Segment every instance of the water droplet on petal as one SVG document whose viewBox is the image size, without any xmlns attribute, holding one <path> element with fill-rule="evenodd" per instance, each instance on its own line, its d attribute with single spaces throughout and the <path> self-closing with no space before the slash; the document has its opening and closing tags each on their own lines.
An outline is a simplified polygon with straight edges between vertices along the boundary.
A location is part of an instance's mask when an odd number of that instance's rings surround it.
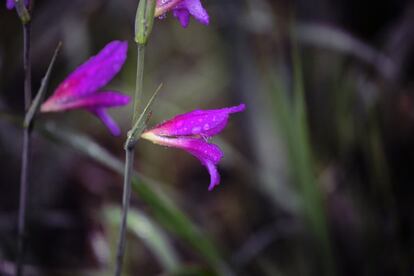
<svg viewBox="0 0 414 276">
<path fill-rule="evenodd" d="M 195 127 L 192 129 L 192 133 L 194 134 L 198 134 L 201 130 L 201 128 L 199 127 Z"/>
<path fill-rule="evenodd" d="M 203 129 L 207 131 L 210 127 L 210 125 L 209 124 L 205 124 L 203 127 Z"/>
</svg>

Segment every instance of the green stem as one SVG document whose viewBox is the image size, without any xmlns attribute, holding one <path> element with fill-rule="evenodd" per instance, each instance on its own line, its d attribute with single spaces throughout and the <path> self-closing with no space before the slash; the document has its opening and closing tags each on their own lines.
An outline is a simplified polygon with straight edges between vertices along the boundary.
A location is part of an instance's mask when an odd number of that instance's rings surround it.
<svg viewBox="0 0 414 276">
<path fill-rule="evenodd" d="M 137 64 L 136 83 L 135 92 L 133 102 L 134 100 L 133 107 L 133 117 L 132 126 L 133 126 L 137 119 L 139 114 L 140 114 L 140 110 L 142 106 L 143 84 L 144 67 L 145 53 L 145 45 L 143 44 L 137 44 Z"/>
<path fill-rule="evenodd" d="M 17 252 L 16 267 L 16 275 L 18 276 L 23 275 L 24 244 L 25 240 L 25 223 L 27 199 L 28 179 L 30 163 L 30 153 L 31 151 L 30 146 L 31 124 L 24 126 L 23 133 L 22 158 L 19 199 L 18 222 Z M 31 66 L 30 43 L 31 25 L 30 27 L 30 22 L 23 24 L 24 42 L 23 58 L 25 79 L 24 80 L 24 89 L 25 109 L 26 113 L 30 108 L 32 95 L 31 88 Z"/>
<path fill-rule="evenodd" d="M 117 249 L 117 253 L 115 275 L 120 276 L 122 272 L 123 261 L 125 249 L 125 240 L 127 221 L 127 217 L 130 203 L 131 191 L 131 182 L 133 170 L 134 152 L 134 146 L 131 147 L 127 145 L 125 147 L 126 158 L 125 156 L 124 180 L 123 187 L 122 212 L 122 217 L 120 229 Z"/>
<path fill-rule="evenodd" d="M 124 174 L 123 192 L 122 211 L 122 217 L 117 248 L 117 256 L 115 268 L 115 276 L 120 276 L 122 272 L 123 261 L 125 249 L 125 238 L 128 212 L 130 203 L 131 191 L 131 181 L 133 170 L 133 162 L 136 142 L 130 134 L 140 113 L 142 99 L 144 66 L 145 46 L 144 44 L 138 44 L 137 51 L 137 64 L 136 85 L 134 99 L 134 103 L 133 118 L 130 130 L 124 146 L 126 154 Z"/>
</svg>

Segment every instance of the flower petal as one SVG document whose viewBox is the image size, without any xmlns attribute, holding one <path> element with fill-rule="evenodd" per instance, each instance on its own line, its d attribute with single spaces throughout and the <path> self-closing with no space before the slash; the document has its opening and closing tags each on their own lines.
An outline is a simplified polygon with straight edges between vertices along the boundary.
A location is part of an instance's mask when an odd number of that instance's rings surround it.
<svg viewBox="0 0 414 276">
<path fill-rule="evenodd" d="M 154 16 L 163 18 L 165 14 L 166 13 L 174 8 L 184 0 L 157 0 L 156 3 L 155 12 Z"/>
<path fill-rule="evenodd" d="M 188 11 L 196 20 L 205 25 L 208 25 L 209 23 L 209 16 L 207 12 L 203 7 L 200 1 L 201 0 L 184 0 L 182 3 L 182 5 L 184 5 Z"/>
<path fill-rule="evenodd" d="M 6 3 L 6 8 L 10 10 L 13 10 L 11 9 L 15 8 L 15 1 L 13 0 L 7 0 Z M 29 5 L 29 0 L 24 0 L 24 3 L 26 7 Z"/>
<path fill-rule="evenodd" d="M 105 46 L 96 56 L 92 57 L 87 61 L 81 65 L 62 82 L 55 91 L 51 98 L 58 99 L 63 101 L 95 93 L 100 88 L 106 85 L 121 69 L 126 59 L 127 51 L 127 42 L 117 41 L 113 41 Z"/>
<path fill-rule="evenodd" d="M 104 108 L 90 108 L 88 110 L 98 117 L 108 128 L 112 135 L 117 136 L 119 136 L 121 132 L 120 128 L 119 127 L 115 121 L 110 116 Z"/>
<path fill-rule="evenodd" d="M 217 170 L 216 166 L 223 157 L 223 153 L 217 145 L 209 143 L 199 139 L 189 138 L 176 138 L 177 142 L 180 146 L 176 146 L 183 149 L 190 153 L 194 156 L 199 159 L 202 164 L 207 168 L 210 175 L 210 183 L 208 189 L 210 191 L 219 184 L 220 180 L 220 176 Z"/>
<path fill-rule="evenodd" d="M 121 93 L 117 92 L 110 91 L 108 92 L 101 92 L 94 94 L 84 96 L 79 98 L 63 100 L 61 99 L 51 98 L 43 104 L 42 103 L 41 110 L 43 112 L 62 111 L 80 108 L 94 108 L 122 106 L 128 104 L 130 100 L 130 97 Z"/>
<path fill-rule="evenodd" d="M 189 12 L 185 9 L 174 9 L 173 14 L 179 21 L 182 27 L 185 28 L 188 26 L 190 18 L 190 16 Z"/>
<path fill-rule="evenodd" d="M 210 184 L 208 188 L 209 191 L 212 191 L 214 187 L 218 185 L 220 182 L 220 176 L 217 170 L 217 169 L 216 165 L 210 162 L 206 162 L 205 165 L 207 168 L 209 172 L 210 176 Z"/>
<path fill-rule="evenodd" d="M 209 190 L 212 190 L 220 181 L 220 177 L 217 171 L 216 166 L 223 157 L 223 153 L 217 145 L 206 142 L 202 139 L 182 137 L 178 138 L 171 138 L 159 136 L 150 131 L 149 131 L 142 134 L 141 137 L 148 140 L 152 141 L 154 143 L 170 147 L 180 148 L 188 152 L 194 156 L 199 159 L 202 164 L 207 167 L 210 175 L 211 181 L 210 180 Z"/>
<path fill-rule="evenodd" d="M 15 3 L 14 0 L 7 0 L 6 5 L 7 9 L 11 10 L 12 9 L 15 7 Z"/>
<path fill-rule="evenodd" d="M 205 25 L 209 25 L 209 16 L 207 12 L 203 7 L 200 0 L 157 0 L 155 12 L 155 15 L 163 19 L 166 12 L 173 10 L 173 15 L 179 20 L 181 24 L 184 28 L 188 26 L 190 15 L 191 14 L 196 20 Z"/>
<path fill-rule="evenodd" d="M 244 104 L 240 104 L 240 105 L 227 108 L 212 110 L 197 110 L 187 113 L 175 116 L 175 117 L 157 126 L 150 131 L 161 136 L 195 136 L 199 135 L 201 136 L 210 137 L 215 135 L 222 131 L 227 124 L 229 114 L 242 111 L 246 108 Z"/>
<path fill-rule="evenodd" d="M 175 142 L 175 146 L 183 149 L 190 153 L 199 159 L 205 166 L 207 162 L 214 164 L 218 164 L 222 158 L 223 154 L 221 150 L 217 145 L 206 142 L 204 140 L 192 138 L 171 138 L 178 141 Z"/>
</svg>

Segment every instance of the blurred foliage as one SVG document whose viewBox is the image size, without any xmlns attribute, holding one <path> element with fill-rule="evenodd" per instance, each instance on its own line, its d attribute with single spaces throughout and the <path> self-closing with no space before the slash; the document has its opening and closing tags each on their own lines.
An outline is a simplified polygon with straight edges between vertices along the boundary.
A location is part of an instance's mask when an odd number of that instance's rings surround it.
<svg viewBox="0 0 414 276">
<path fill-rule="evenodd" d="M 192 20 L 187 29 L 182 29 L 173 16 L 156 21 L 146 54 L 145 95 L 146 101 L 158 84 L 163 83 L 163 90 L 153 107 L 150 126 L 177 114 L 199 108 L 217 108 L 245 102 L 248 108 L 245 112 L 232 117 L 228 126 L 215 140 L 224 150 L 224 158 L 219 167 L 222 178 L 221 185 L 211 193 L 207 192 L 208 174 L 196 159 L 181 151 L 158 147 L 144 141 L 138 143 L 126 259 L 126 270 L 131 275 L 299 275 L 412 275 L 414 271 L 414 219 L 413 215 L 414 113 L 413 77 L 414 41 L 414 3 L 405 0 L 359 1 L 202 0 L 211 16 L 211 26 L 205 27 Z M 131 107 L 110 111 L 124 131 L 123 137 L 113 138 L 95 117 L 81 111 L 37 116 L 34 134 L 28 224 L 27 275 L 111 275 L 122 188 L 123 143 L 130 121 Z M 49 93 L 78 65 L 108 42 L 117 39 L 130 41 L 128 59 L 121 72 L 108 87 L 131 95 L 135 85 L 136 51 L 133 42 L 133 27 L 137 1 L 95 0 L 54 1 L 39 0 L 35 3 L 33 27 L 33 88 L 37 91 L 58 41 L 64 42 L 49 84 Z M 22 32 L 15 12 L 6 10 L 1 2 L 0 12 L 0 275 L 12 275 L 15 252 L 16 222 L 23 110 Z"/>
</svg>

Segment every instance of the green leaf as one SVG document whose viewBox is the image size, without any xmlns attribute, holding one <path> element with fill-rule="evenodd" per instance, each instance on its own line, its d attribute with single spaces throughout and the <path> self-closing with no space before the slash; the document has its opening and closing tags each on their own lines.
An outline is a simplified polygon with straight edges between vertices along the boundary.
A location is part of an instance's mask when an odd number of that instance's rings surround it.
<svg viewBox="0 0 414 276">
<path fill-rule="evenodd" d="M 128 230 L 141 240 L 154 255 L 166 271 L 170 273 L 177 270 L 180 266 L 179 259 L 174 249 L 163 230 L 146 215 L 142 212 L 136 209 L 131 209 L 128 214 Z M 120 208 L 113 206 L 104 209 L 104 217 L 114 226 L 119 226 L 121 221 L 121 212 Z"/>
</svg>

